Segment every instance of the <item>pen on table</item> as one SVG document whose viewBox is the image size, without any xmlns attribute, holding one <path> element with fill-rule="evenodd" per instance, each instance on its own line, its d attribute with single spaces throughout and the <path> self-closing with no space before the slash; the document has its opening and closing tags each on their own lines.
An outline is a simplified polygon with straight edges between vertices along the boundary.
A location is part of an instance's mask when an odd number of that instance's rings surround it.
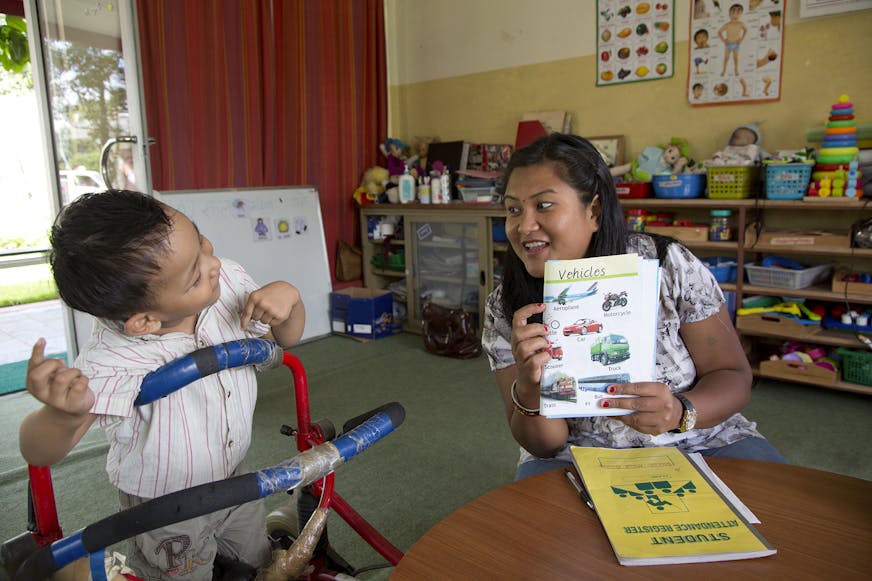
<svg viewBox="0 0 872 581">
<path fill-rule="evenodd" d="M 565 469 L 565 473 L 567 478 L 576 490 L 579 496 L 585 503 L 590 509 L 595 509 L 591 499 L 588 494 L 584 488 L 578 481 L 574 475 L 569 469 Z"/>
</svg>

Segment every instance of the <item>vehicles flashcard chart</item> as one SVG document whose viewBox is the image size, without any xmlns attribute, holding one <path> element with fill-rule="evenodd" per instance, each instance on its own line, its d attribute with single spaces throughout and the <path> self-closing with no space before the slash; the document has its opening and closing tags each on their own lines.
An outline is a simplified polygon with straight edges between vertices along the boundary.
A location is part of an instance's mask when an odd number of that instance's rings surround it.
<svg viewBox="0 0 872 581">
<path fill-rule="evenodd" d="M 546 262 L 543 294 L 545 305 L 542 322 L 549 328 L 547 351 L 552 357 L 544 367 L 540 388 L 540 413 L 548 417 L 573 417 L 626 414 L 630 411 L 599 407 L 599 401 L 607 396 L 606 391 L 609 384 L 653 380 L 655 373 L 656 320 L 659 299 L 659 264 L 657 260 L 642 259 L 636 253 L 576 260 Z"/>
</svg>

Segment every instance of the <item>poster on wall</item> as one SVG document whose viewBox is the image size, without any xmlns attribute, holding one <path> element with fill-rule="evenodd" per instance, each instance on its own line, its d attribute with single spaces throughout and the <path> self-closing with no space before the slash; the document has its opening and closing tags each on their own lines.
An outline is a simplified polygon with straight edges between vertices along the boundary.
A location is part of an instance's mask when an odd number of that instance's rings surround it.
<svg viewBox="0 0 872 581">
<path fill-rule="evenodd" d="M 655 2 L 620 0 L 597 0 L 597 87 L 624 83 L 655 80 L 672 77 L 674 73 L 674 19 L 673 2 Z"/>
<path fill-rule="evenodd" d="M 872 0 L 800 0 L 799 14 L 800 18 L 808 18 L 868 9 L 872 8 Z"/>
<path fill-rule="evenodd" d="M 692 0 L 691 7 L 689 50 L 688 99 L 693 106 L 775 101 L 781 98 L 781 81 L 784 52 L 784 18 L 787 0 Z"/>
</svg>

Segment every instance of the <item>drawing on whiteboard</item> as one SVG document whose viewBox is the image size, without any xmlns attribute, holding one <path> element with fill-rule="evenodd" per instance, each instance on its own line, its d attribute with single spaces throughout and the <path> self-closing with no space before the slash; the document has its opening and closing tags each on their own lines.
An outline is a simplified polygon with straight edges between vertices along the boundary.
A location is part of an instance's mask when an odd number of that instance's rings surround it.
<svg viewBox="0 0 872 581">
<path fill-rule="evenodd" d="M 287 218 L 276 218 L 275 223 L 276 239 L 285 239 L 290 238 L 291 234 L 291 229 L 290 224 Z"/>
<path fill-rule="evenodd" d="M 308 225 L 305 217 L 298 216 L 294 218 L 294 229 L 297 235 L 305 234 L 308 230 Z"/>
<path fill-rule="evenodd" d="M 257 241 L 267 241 L 272 239 L 269 227 L 265 221 L 263 217 L 259 217 L 253 222 L 254 240 Z"/>
<path fill-rule="evenodd" d="M 242 217 L 247 217 L 247 205 L 245 200 L 237 198 L 233 200 L 232 205 L 236 212 L 237 217 L 244 218 Z"/>
</svg>

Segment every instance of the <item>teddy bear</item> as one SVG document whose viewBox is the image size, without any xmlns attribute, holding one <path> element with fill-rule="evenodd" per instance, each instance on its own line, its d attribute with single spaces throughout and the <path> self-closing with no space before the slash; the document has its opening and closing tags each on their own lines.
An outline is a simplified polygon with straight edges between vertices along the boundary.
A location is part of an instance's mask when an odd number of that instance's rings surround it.
<svg viewBox="0 0 872 581">
<path fill-rule="evenodd" d="M 686 139 L 673 137 L 668 144 L 657 146 L 648 146 L 643 151 L 633 162 L 611 168 L 610 173 L 614 177 L 626 176 L 630 181 L 645 182 L 651 182 L 654 174 L 663 173 L 677 174 L 683 172 L 689 165 L 689 149 Z"/>
<path fill-rule="evenodd" d="M 379 166 L 375 166 L 366 170 L 363 175 L 360 185 L 354 192 L 353 197 L 356 202 L 360 205 L 370 204 L 378 202 L 380 197 L 385 191 L 385 184 L 389 179 L 389 173 L 386 168 Z"/>
</svg>

